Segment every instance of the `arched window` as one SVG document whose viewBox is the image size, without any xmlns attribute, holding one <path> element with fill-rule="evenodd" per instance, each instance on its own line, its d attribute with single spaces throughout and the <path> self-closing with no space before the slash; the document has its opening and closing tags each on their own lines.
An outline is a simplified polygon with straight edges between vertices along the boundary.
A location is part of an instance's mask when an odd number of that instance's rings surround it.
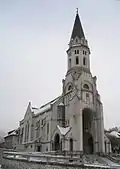
<svg viewBox="0 0 120 169">
<path fill-rule="evenodd" d="M 79 59 L 77 55 L 76 60 L 76 65 L 80 64 L 79 63 Z"/>
<path fill-rule="evenodd" d="M 73 88 L 72 87 L 70 84 L 68 87 L 68 91 L 69 91 Z"/>
<path fill-rule="evenodd" d="M 71 68 L 71 59 L 69 59 L 69 68 Z"/>
<path fill-rule="evenodd" d="M 86 58 L 84 56 L 83 61 L 83 65 L 86 65 Z"/>
<path fill-rule="evenodd" d="M 89 88 L 88 84 L 84 84 L 83 88 L 87 89 L 88 91 L 89 89 Z"/>
</svg>

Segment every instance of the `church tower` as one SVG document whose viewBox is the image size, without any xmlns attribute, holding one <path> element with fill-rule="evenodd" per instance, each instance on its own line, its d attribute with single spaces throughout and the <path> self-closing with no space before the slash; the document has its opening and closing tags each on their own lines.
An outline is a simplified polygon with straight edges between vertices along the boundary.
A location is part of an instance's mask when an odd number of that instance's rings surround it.
<svg viewBox="0 0 120 169">
<path fill-rule="evenodd" d="M 73 28 L 72 33 L 69 44 L 69 47 L 67 51 L 68 67 L 68 69 L 66 75 L 65 80 L 63 80 L 63 94 L 64 98 L 65 110 L 66 125 L 72 127 L 71 132 L 69 136 L 70 142 L 70 144 L 73 143 L 72 148 L 73 146 L 73 150 L 77 151 L 81 151 L 85 153 L 91 153 L 104 152 L 104 127 L 103 112 L 103 108 L 102 103 L 100 99 L 100 95 L 98 93 L 96 83 L 96 76 L 93 77 L 90 68 L 90 51 L 82 26 L 79 15 L 77 9 L 77 11 Z"/>
<path fill-rule="evenodd" d="M 72 68 L 76 67 L 79 68 L 81 67 L 82 68 L 89 72 L 90 72 L 90 61 L 89 57 L 90 53 L 90 50 L 88 46 L 88 43 L 85 37 L 81 23 L 78 13 L 78 10 L 77 12 L 74 24 L 72 33 L 69 44 L 69 49 L 67 50 L 68 58 L 68 71 Z"/>
</svg>

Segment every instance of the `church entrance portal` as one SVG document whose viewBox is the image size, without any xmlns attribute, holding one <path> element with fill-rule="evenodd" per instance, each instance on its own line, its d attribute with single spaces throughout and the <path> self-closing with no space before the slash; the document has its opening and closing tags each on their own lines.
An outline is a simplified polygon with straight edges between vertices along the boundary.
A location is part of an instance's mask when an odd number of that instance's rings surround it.
<svg viewBox="0 0 120 169">
<path fill-rule="evenodd" d="M 70 150 L 72 153 L 73 149 L 73 139 L 71 138 L 69 143 L 70 145 Z"/>
<path fill-rule="evenodd" d="M 55 147 L 55 151 L 61 150 L 60 149 L 60 138 L 59 134 L 56 134 L 55 136 L 54 143 Z"/>
<path fill-rule="evenodd" d="M 89 109 L 85 108 L 82 113 L 84 114 L 82 114 L 83 122 L 83 152 L 86 154 L 92 154 L 94 150 L 93 149 L 93 138 L 91 134 L 91 129 L 92 131 L 91 127 L 92 127 L 91 123 L 92 125 L 93 116 L 93 112 Z"/>
</svg>

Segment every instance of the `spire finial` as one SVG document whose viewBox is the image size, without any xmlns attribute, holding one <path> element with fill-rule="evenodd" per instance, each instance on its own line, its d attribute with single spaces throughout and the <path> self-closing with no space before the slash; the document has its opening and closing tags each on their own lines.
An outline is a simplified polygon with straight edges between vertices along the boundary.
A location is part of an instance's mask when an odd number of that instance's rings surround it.
<svg viewBox="0 0 120 169">
<path fill-rule="evenodd" d="M 78 14 L 78 8 L 76 8 L 76 14 Z"/>
</svg>

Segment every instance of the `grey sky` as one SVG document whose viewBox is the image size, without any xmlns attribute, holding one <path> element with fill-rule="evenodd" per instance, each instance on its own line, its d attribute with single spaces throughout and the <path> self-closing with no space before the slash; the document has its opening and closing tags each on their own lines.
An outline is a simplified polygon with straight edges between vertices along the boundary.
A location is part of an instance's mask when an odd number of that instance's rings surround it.
<svg viewBox="0 0 120 169">
<path fill-rule="evenodd" d="M 58 1 L 54 0 L 10 0 L 0 1 L 0 77 L 1 81 L 0 86 L 0 102 L 1 106 L 0 117 L 0 129 L 7 131 L 13 129 L 18 126 L 18 122 L 23 118 L 29 101 L 32 101 L 33 105 L 38 107 L 61 94 L 62 83 L 61 82 L 65 75 L 67 68 L 67 59 L 66 50 L 67 50 L 70 37 L 75 16 L 76 7 L 78 7 L 84 30 L 86 37 L 88 40 L 91 50 L 91 68 L 93 75 L 96 75 L 98 79 L 97 83 L 99 92 L 104 106 L 105 126 L 106 128 L 117 125 L 120 125 L 120 92 L 119 88 L 120 78 L 119 74 L 120 70 L 120 1 L 112 0 L 62 0 Z"/>
</svg>

